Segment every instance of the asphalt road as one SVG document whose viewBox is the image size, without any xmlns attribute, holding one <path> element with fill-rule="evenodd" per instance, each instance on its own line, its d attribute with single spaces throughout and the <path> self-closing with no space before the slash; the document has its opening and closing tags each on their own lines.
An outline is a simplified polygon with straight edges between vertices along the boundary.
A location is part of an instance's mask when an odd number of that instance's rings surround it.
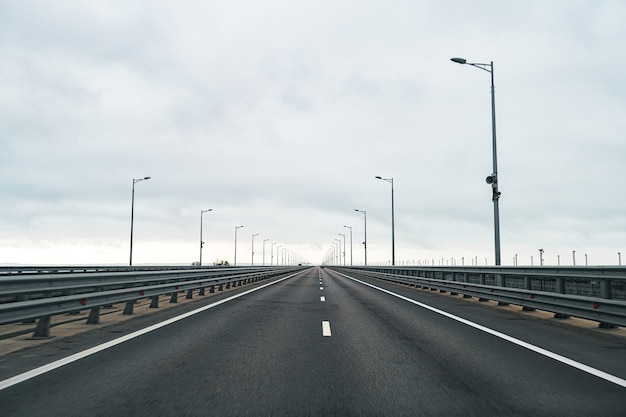
<svg viewBox="0 0 626 417">
<path fill-rule="evenodd" d="M 233 292 L 206 301 L 207 306 L 219 299 L 224 302 L 32 378 L 0 390 L 0 414 L 4 416 L 438 416 L 626 416 L 626 388 L 618 383 L 626 378 L 626 345 L 600 339 L 578 332 L 518 318 L 461 299 L 373 280 L 361 280 L 469 321 L 465 323 L 334 272 L 328 269 L 312 268 L 300 274 L 249 293 L 249 287 L 236 291 L 243 296 L 232 299 Z M 0 371 L 0 388 L 6 379 L 21 372 L 157 323 L 167 317 L 158 315 L 112 327 L 105 332 L 91 332 L 11 356 Z M 586 371 L 532 350 L 527 346 L 542 348 L 590 367 Z M 484 329 L 506 334 L 529 344 L 524 347 L 490 333 Z M 615 376 L 617 383 L 592 374 L 594 369 Z"/>
</svg>

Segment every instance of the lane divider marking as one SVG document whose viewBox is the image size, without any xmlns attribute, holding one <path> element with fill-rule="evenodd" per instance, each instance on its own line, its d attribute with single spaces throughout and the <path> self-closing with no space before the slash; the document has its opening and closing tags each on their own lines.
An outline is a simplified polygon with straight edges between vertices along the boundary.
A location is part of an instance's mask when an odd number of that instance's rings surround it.
<svg viewBox="0 0 626 417">
<path fill-rule="evenodd" d="M 320 290 L 323 290 L 323 287 L 320 287 Z"/>
<path fill-rule="evenodd" d="M 331 334 L 330 322 L 328 321 L 322 321 L 322 335 L 325 337 L 329 337 L 333 334 Z"/>
<path fill-rule="evenodd" d="M 320 299 L 321 302 L 325 302 L 326 301 L 324 296 L 321 296 Z"/>
<path fill-rule="evenodd" d="M 404 296 L 349 276 L 339 272 L 332 271 L 351 280 L 401 299 L 464 324 L 507 341 L 562 363 L 620 386 L 626 388 L 626 380 L 558 354 L 516 338 L 463 318 Z"/>
<path fill-rule="evenodd" d="M 171 324 L 243 296 L 262 289 L 303 273 L 306 271 L 301 271 L 283 278 L 226 298 L 208 305 L 199 308 L 145 328 L 74 354 L 15 376 L 4 380 L 0 381 L 0 391 L 43 374 L 117 345 Z"/>
</svg>

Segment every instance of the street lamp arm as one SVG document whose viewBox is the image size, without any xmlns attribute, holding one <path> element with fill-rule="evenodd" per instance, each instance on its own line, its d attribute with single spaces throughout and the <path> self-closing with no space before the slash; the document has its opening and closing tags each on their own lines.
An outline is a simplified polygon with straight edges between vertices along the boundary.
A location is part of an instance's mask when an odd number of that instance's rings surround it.
<svg viewBox="0 0 626 417">
<path fill-rule="evenodd" d="M 488 64 L 484 63 L 475 63 L 467 62 L 466 59 L 462 58 L 451 58 L 451 62 L 452 61 L 456 63 L 470 65 L 476 67 L 490 73 L 494 72 L 493 71 L 493 63 Z"/>
</svg>

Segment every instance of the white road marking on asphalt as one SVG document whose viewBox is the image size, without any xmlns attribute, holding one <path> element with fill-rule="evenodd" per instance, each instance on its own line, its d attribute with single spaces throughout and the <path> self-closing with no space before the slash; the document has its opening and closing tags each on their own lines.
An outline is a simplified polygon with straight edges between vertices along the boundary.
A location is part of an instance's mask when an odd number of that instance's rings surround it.
<svg viewBox="0 0 626 417">
<path fill-rule="evenodd" d="M 322 335 L 326 337 L 330 337 L 331 335 L 330 321 L 322 321 Z"/>
<path fill-rule="evenodd" d="M 396 297 L 431 311 L 462 323 L 502 339 L 570 366 L 605 380 L 626 388 L 626 380 L 555 353 L 508 335 L 444 311 L 401 295 L 341 273 L 334 270 L 334 272 L 354 281 L 364 285 Z"/>
<path fill-rule="evenodd" d="M 320 287 L 320 290 L 323 290 L 323 287 Z"/>
<path fill-rule="evenodd" d="M 225 303 L 283 281 L 304 272 L 305 271 L 301 271 L 283 278 L 224 299 L 169 319 L 110 341 L 39 367 L 7 379 L 0 381 L 0 391 L 58 368 L 130 340 L 153 331 Z"/>
<path fill-rule="evenodd" d="M 320 299 L 321 302 L 325 302 L 325 297 L 323 296 L 321 296 Z"/>
</svg>

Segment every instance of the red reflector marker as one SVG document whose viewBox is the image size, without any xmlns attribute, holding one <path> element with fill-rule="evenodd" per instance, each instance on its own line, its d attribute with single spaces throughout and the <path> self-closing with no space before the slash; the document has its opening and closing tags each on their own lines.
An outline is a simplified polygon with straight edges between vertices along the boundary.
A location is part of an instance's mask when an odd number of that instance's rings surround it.
<svg viewBox="0 0 626 417">
<path fill-rule="evenodd" d="M 82 304 L 80 305 L 84 305 L 82 306 L 86 305 L 86 299 L 81 299 L 80 303 Z"/>
<path fill-rule="evenodd" d="M 533 295 L 532 293 L 530 296 L 531 299 L 534 299 L 535 297 L 534 293 Z"/>
<path fill-rule="evenodd" d="M 145 294 L 144 290 L 141 290 L 140 292 L 140 296 L 141 294 L 142 296 Z"/>
<path fill-rule="evenodd" d="M 594 309 L 598 309 L 599 308 L 599 304 L 598 303 L 594 303 L 593 306 Z"/>
</svg>

